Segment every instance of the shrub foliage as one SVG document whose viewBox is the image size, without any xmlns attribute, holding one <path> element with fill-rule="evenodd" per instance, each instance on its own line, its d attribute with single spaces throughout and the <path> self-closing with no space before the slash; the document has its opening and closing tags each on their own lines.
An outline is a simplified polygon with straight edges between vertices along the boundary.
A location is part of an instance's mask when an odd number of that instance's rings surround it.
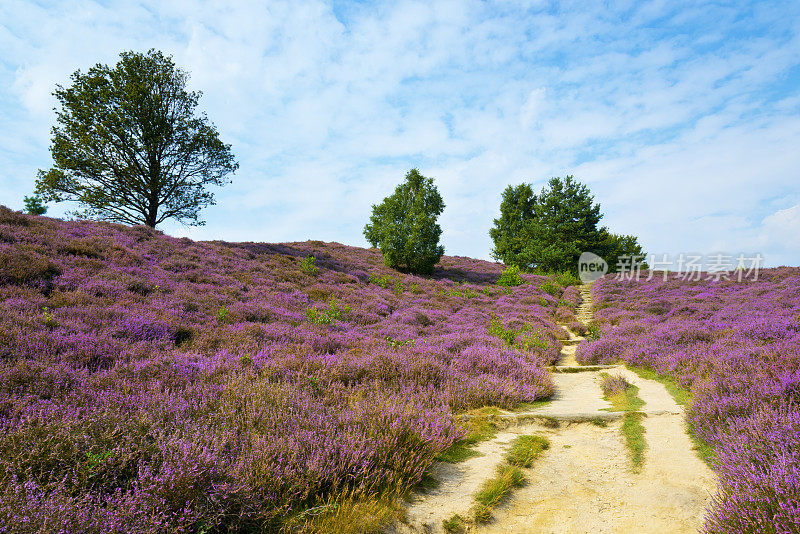
<svg viewBox="0 0 800 534">
<path fill-rule="evenodd" d="M 442 228 L 435 222 L 444 209 L 444 203 L 432 179 L 422 176 L 417 169 L 412 169 L 406 174 L 405 181 L 396 188 L 395 192 L 378 205 L 373 205 L 373 211 L 370 221 L 364 229 L 364 235 L 373 247 L 380 248 L 386 264 L 391 267 L 405 270 L 415 273 L 430 273 L 435 265 L 444 253 L 444 248 L 438 243 Z"/>
</svg>

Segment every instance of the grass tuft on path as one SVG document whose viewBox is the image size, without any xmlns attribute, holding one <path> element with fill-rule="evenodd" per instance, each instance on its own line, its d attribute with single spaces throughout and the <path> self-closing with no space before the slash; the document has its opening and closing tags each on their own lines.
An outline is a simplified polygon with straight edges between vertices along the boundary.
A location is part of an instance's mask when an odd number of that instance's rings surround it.
<svg viewBox="0 0 800 534">
<path fill-rule="evenodd" d="M 606 373 L 601 373 L 602 381 L 601 386 L 605 399 L 612 403 L 612 407 L 604 410 L 625 412 L 621 429 L 631 461 L 631 470 L 635 473 L 641 472 L 645 457 L 644 453 L 647 447 L 644 427 L 641 422 L 646 414 L 636 411 L 646 403 L 638 397 L 639 388 L 629 383 L 620 375 L 612 376 Z"/>
<path fill-rule="evenodd" d="M 454 514 L 450 519 L 443 520 L 442 524 L 443 528 L 447 533 L 452 534 L 458 534 L 466 532 L 468 527 L 468 521 L 458 514 Z"/>
<path fill-rule="evenodd" d="M 484 482 L 476 494 L 474 498 L 477 503 L 473 509 L 473 518 L 476 523 L 485 523 L 491 520 L 493 508 L 509 495 L 514 488 L 524 485 L 525 477 L 522 468 L 531 467 L 536 459 L 550 446 L 549 441 L 542 436 L 534 435 L 518 436 L 512 443 L 505 457 L 505 462 L 498 467 L 496 476 Z"/>
<path fill-rule="evenodd" d="M 640 412 L 628 412 L 623 417 L 623 422 L 621 428 L 621 432 L 624 437 L 631 461 L 632 465 L 632 471 L 635 473 L 640 473 L 643 466 L 645 457 L 644 453 L 647 447 L 645 436 L 645 430 L 641 422 L 646 415 Z"/>
<path fill-rule="evenodd" d="M 602 380 L 601 387 L 603 391 L 605 399 L 612 403 L 612 407 L 604 409 L 607 411 L 622 411 L 627 412 L 636 411 L 646 403 L 638 397 L 639 388 L 627 382 L 623 377 L 618 375 L 612 376 L 607 373 L 599 373 Z"/>
<path fill-rule="evenodd" d="M 506 455 L 507 462 L 511 465 L 521 467 L 531 467 L 536 458 L 538 458 L 544 450 L 548 449 L 550 445 L 548 440 L 542 436 L 536 435 L 518 436 L 512 444 L 510 449 Z"/>
<path fill-rule="evenodd" d="M 513 488 L 524 485 L 525 479 L 524 475 L 519 467 L 505 463 L 498 467 L 497 474 L 495 477 L 484 482 L 476 494 L 474 498 L 477 504 L 473 510 L 475 523 L 484 523 L 489 521 L 492 516 L 492 509 L 504 499 L 511 492 Z"/>
<path fill-rule="evenodd" d="M 522 486 L 525 479 L 524 474 L 518 466 L 507 464 L 502 464 L 498 469 L 495 477 L 484 482 L 474 497 L 478 503 L 490 508 L 496 506 L 505 496 L 509 494 L 512 488 Z"/>
</svg>

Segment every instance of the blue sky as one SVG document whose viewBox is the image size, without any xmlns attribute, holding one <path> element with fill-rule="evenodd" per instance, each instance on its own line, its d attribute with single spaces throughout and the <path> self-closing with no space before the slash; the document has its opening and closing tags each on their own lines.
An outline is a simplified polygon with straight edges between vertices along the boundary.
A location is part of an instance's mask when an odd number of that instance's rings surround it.
<svg viewBox="0 0 800 534">
<path fill-rule="evenodd" d="M 604 222 L 613 232 L 637 234 L 649 253 L 761 252 L 769 265 L 800 264 L 800 2 L 470 2 L 196 2 L 190 1 L 40 2 L 4 0 L 0 14 L 0 204 L 21 209 L 23 196 L 31 192 L 36 169 L 49 167 L 49 132 L 54 120 L 52 91 L 57 83 L 66 84 L 72 72 L 99 63 L 115 63 L 119 51 L 160 48 L 191 74 L 190 87 L 204 92 L 201 104 L 241 163 L 231 185 L 216 191 L 218 204 L 204 211 L 206 227 L 163 226 L 167 233 L 199 239 L 282 241 L 317 239 L 365 246 L 362 232 L 372 205 L 387 196 L 412 166 L 435 179 L 445 200 L 442 241 L 448 254 L 488 258 L 491 247 L 488 231 L 499 210 L 500 194 L 507 185 L 531 181 L 538 189 L 552 176 L 571 174 L 589 185 L 606 214 Z M 49 214 L 60 215 L 70 206 L 52 206 Z"/>
</svg>

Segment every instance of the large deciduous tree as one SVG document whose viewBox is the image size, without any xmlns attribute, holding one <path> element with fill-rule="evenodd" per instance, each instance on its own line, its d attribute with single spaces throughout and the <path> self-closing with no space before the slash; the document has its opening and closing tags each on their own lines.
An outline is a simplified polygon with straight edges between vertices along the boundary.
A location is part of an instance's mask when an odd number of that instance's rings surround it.
<svg viewBox="0 0 800 534">
<path fill-rule="evenodd" d="M 527 270 L 554 271 L 577 271 L 579 257 L 583 251 L 593 252 L 606 259 L 613 271 L 620 256 L 632 254 L 643 255 L 641 247 L 634 236 L 622 236 L 610 233 L 606 228 L 597 226 L 603 216 L 588 187 L 570 176 L 563 178 L 552 178 L 537 196 L 530 185 L 525 183 L 515 186 L 508 186 L 502 194 L 501 213 L 490 230 L 490 235 L 494 242 L 493 257 L 510 265 L 516 265 Z"/>
<path fill-rule="evenodd" d="M 222 142 L 215 127 L 204 114 L 195 113 L 202 92 L 186 90 L 188 74 L 176 66 L 170 57 L 151 49 L 147 53 L 123 52 L 114 68 L 99 63 L 84 74 L 77 70 L 71 77 L 72 83 L 69 87 L 58 86 L 54 94 L 61 106 L 57 111 L 57 125 L 53 127 L 51 149 L 54 165 L 49 171 L 39 170 L 35 192 L 47 201 L 74 201 L 85 207 L 84 211 L 74 212 L 78 216 L 153 227 L 170 218 L 186 224 L 201 225 L 199 210 L 214 203 L 214 197 L 207 186 L 222 186 L 230 182 L 227 176 L 238 168 L 229 145 Z"/>
<path fill-rule="evenodd" d="M 444 209 L 443 200 L 431 178 L 424 177 L 415 168 L 406 174 L 405 181 L 399 185 L 391 196 L 385 198 L 381 204 L 372 207 L 373 212 L 369 223 L 365 226 L 364 235 L 373 247 L 380 248 L 386 264 L 391 267 L 417 273 L 428 273 L 444 254 L 444 248 L 438 243 L 442 228 L 435 222 Z"/>
</svg>

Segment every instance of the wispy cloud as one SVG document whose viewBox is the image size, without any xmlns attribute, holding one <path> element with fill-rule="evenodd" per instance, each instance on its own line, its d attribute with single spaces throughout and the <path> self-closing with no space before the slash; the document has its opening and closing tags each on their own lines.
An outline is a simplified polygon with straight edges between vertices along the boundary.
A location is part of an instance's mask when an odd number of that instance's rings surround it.
<svg viewBox="0 0 800 534">
<path fill-rule="evenodd" d="M 206 211 L 207 227 L 196 229 L 167 226 L 169 233 L 194 237 L 272 241 L 322 239 L 364 245 L 361 231 L 371 208 L 414 166 L 436 179 L 447 205 L 442 221 L 447 252 L 488 258 L 488 229 L 499 208 L 499 194 L 506 185 L 528 180 L 541 186 L 549 176 L 571 174 L 588 183 L 606 210 L 606 223 L 615 231 L 640 235 L 647 249 L 655 252 L 760 250 L 770 263 L 800 264 L 800 246 L 785 229 L 796 223 L 800 185 L 800 6 L 795 2 L 756 2 L 732 6 L 709 3 L 623 2 L 613 6 L 541 2 L 401 2 L 395 3 L 126 1 L 103 3 L 84 0 L 43 5 L 11 1 L 0 6 L 0 202 L 16 207 L 30 191 L 36 169 L 49 166 L 48 149 L 55 83 L 67 84 L 71 73 L 99 62 L 113 63 L 121 50 L 160 48 L 192 74 L 191 87 L 205 91 L 201 103 L 242 163 L 232 185 L 217 192 L 218 205 Z"/>
</svg>

